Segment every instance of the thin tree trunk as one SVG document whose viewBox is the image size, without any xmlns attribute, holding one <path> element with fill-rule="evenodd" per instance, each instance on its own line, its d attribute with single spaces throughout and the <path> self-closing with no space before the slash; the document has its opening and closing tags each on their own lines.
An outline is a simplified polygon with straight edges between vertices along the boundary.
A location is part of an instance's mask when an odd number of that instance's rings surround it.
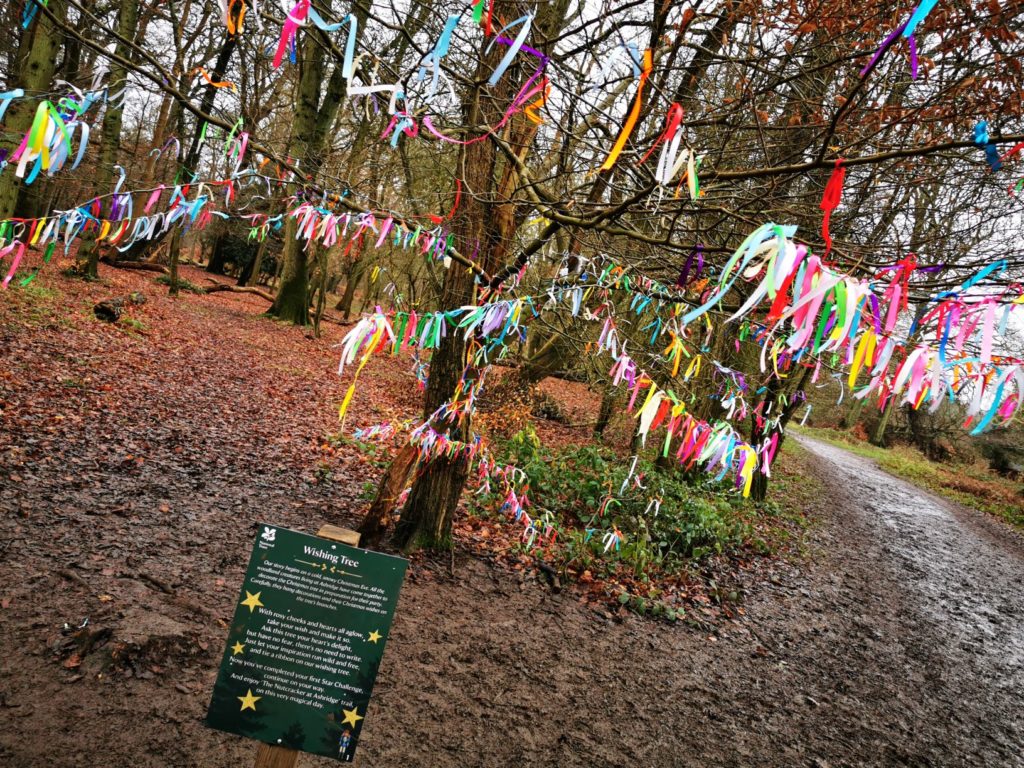
<svg viewBox="0 0 1024 768">
<path fill-rule="evenodd" d="M 812 366 L 804 368 L 795 387 L 790 393 L 789 399 L 783 409 L 778 422 L 772 429 L 765 432 L 754 422 L 751 437 L 751 445 L 756 448 L 768 439 L 778 432 L 778 441 L 775 451 L 776 457 L 781 450 L 786 434 L 785 430 L 793 414 L 804 401 L 797 398 L 796 394 L 804 389 L 810 377 Z M 762 472 L 760 464 L 754 471 L 751 486 L 750 498 L 756 502 L 762 502 L 766 500 L 769 484 L 769 476 Z M 775 399 L 781 392 L 770 385 L 763 402 L 769 402 L 768 397 Z"/>
<path fill-rule="evenodd" d="M 123 101 L 107 101 L 102 127 L 102 140 L 96 178 L 98 189 L 105 191 L 112 186 L 114 166 L 118 163 L 123 121 Z M 87 278 L 97 278 L 98 272 L 99 251 L 95 230 L 91 229 L 84 237 L 75 268 L 76 272 Z M 134 40 L 138 18 L 138 0 L 123 0 L 119 7 L 117 29 L 118 35 L 125 40 Z M 111 64 L 108 86 L 113 92 L 125 88 L 127 83 L 128 71 L 126 67 L 114 60 Z M 126 59 L 131 57 L 132 52 L 128 44 L 119 40 L 115 50 L 117 56 Z M 113 197 L 109 203 L 113 206 Z"/>
<path fill-rule="evenodd" d="M 345 320 L 348 321 L 351 315 L 353 302 L 357 286 L 363 274 L 363 270 L 361 260 L 355 262 L 350 266 L 345 288 L 341 298 L 336 306 L 336 310 L 341 311 Z"/>
<path fill-rule="evenodd" d="M 878 447 L 886 447 L 885 433 L 891 416 L 900 398 L 894 393 L 889 396 L 881 417 L 870 438 L 870 443 Z M 911 350 L 916 344 L 921 332 L 920 321 L 927 309 L 927 305 L 922 303 L 915 308 L 914 332 L 908 338 L 905 346 L 905 350 Z M 919 236 L 920 227 L 923 221 L 923 216 L 919 207 L 915 224 L 914 237 Z"/>
<path fill-rule="evenodd" d="M 854 399 L 854 400 L 838 424 L 841 429 L 851 429 L 858 424 L 860 417 L 866 398 Z"/>
<path fill-rule="evenodd" d="M 870 439 L 870 443 L 878 447 L 886 447 L 885 435 L 889 421 L 898 400 L 898 395 L 892 394 L 888 399 L 881 416 L 873 431 Z"/>
<path fill-rule="evenodd" d="M 244 281 L 240 281 L 239 285 L 250 287 L 258 285 L 260 275 L 269 237 L 269 235 L 261 241 L 258 247 L 251 271 Z"/>
<path fill-rule="evenodd" d="M 605 431 L 612 417 L 617 397 L 614 389 L 609 383 L 604 389 L 594 430 L 595 434 L 603 437 Z"/>
</svg>

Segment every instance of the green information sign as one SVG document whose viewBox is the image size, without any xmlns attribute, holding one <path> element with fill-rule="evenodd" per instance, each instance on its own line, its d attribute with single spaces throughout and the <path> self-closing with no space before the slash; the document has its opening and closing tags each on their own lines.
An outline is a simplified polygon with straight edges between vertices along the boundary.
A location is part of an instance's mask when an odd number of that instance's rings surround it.
<svg viewBox="0 0 1024 768">
<path fill-rule="evenodd" d="M 206 719 L 210 727 L 269 743 L 350 762 L 357 744 L 408 562 L 401 558 L 361 549 L 291 530 L 261 524 L 244 581 Z"/>
</svg>

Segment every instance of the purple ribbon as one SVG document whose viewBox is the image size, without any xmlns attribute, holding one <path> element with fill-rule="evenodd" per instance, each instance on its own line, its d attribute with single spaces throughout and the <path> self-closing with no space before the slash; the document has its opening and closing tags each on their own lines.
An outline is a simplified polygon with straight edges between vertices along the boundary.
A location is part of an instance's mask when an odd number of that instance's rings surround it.
<svg viewBox="0 0 1024 768">
<path fill-rule="evenodd" d="M 882 335 L 882 330 L 879 305 L 877 296 L 871 293 L 870 300 L 875 331 L 876 335 Z"/>
<path fill-rule="evenodd" d="M 905 22 L 886 38 L 879 47 L 867 65 L 861 70 L 860 74 L 862 77 L 871 71 L 882 56 L 895 41 L 899 35 L 903 32 L 906 27 L 907 23 Z"/>
<path fill-rule="evenodd" d="M 685 288 L 690 279 L 690 273 L 696 261 L 696 269 L 693 274 L 692 280 L 697 280 L 701 273 L 704 265 L 703 246 L 699 243 L 694 250 L 690 253 L 678 278 L 676 284 L 680 288 Z"/>
</svg>

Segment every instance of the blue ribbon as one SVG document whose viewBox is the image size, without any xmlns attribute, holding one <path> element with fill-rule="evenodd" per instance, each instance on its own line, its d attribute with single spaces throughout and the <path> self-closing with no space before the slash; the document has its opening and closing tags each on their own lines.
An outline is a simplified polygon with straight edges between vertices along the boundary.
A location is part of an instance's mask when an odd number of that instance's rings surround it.
<svg viewBox="0 0 1024 768">
<path fill-rule="evenodd" d="M 504 32 L 510 28 L 521 24 L 522 26 L 518 34 L 488 81 L 489 86 L 495 86 L 509 66 L 524 43 L 530 29 L 533 18 L 532 14 L 527 14 L 505 26 L 498 34 L 494 40 L 501 38 Z M 487 50 L 493 46 L 493 39 Z"/>
<path fill-rule="evenodd" d="M 906 25 L 902 33 L 905 38 L 909 38 L 913 33 L 916 26 L 924 20 L 937 4 L 937 0 L 922 0 L 913 13 Z"/>
</svg>

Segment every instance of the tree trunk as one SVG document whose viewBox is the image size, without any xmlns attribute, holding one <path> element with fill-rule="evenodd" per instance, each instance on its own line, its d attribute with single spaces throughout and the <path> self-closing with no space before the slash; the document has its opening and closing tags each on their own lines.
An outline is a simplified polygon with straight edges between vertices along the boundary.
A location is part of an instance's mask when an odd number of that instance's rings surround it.
<svg viewBox="0 0 1024 768">
<path fill-rule="evenodd" d="M 15 78 L 17 85 L 26 91 L 27 97 L 13 100 L 5 116 L 3 129 L 0 133 L 0 149 L 7 149 L 8 155 L 17 149 L 23 137 L 31 128 L 40 100 L 36 95 L 49 93 L 56 68 L 57 56 L 64 33 L 40 10 L 29 28 L 23 35 L 18 55 L 20 61 L 19 76 Z M 13 168 L 8 168 L 0 176 L 0 220 L 10 219 L 19 212 L 19 198 L 24 189 L 22 181 L 15 176 Z M 53 0 L 47 7 L 57 18 L 63 20 L 67 11 L 65 0 Z"/>
<path fill-rule="evenodd" d="M 179 278 L 179 259 L 181 236 L 181 230 L 176 228 L 172 233 L 169 248 L 169 288 L 168 295 L 172 297 L 177 297 L 180 291 Z"/>
<path fill-rule="evenodd" d="M 751 432 L 751 444 L 755 449 L 778 432 L 778 441 L 775 452 L 776 458 L 782 449 L 788 423 L 795 412 L 806 400 L 796 398 L 798 393 L 803 391 L 810 377 L 812 366 L 804 368 L 780 416 L 778 423 L 766 432 L 758 424 L 755 416 Z M 769 486 L 769 476 L 762 472 L 760 464 L 754 471 L 751 484 L 750 499 L 759 503 L 766 500 Z M 776 379 L 770 384 L 762 402 L 773 402 L 786 388 Z"/>
<path fill-rule="evenodd" d="M 364 270 L 362 269 L 361 259 L 352 263 L 349 269 L 344 292 L 335 309 L 342 312 L 343 316 L 346 321 L 350 319 L 355 292 Z"/>
<path fill-rule="evenodd" d="M 252 287 L 259 284 L 260 276 L 269 238 L 269 233 L 260 243 L 257 250 L 251 273 L 244 282 L 238 283 L 247 287 Z"/>
<path fill-rule="evenodd" d="M 203 120 L 197 120 L 189 149 L 183 156 L 179 177 L 183 186 L 195 181 L 203 147 L 201 140 L 205 126 Z M 224 80 L 232 56 L 238 45 L 238 36 L 225 32 L 210 78 L 214 82 Z M 181 243 L 179 228 L 174 227 L 168 250 L 168 258 L 171 274 L 169 295 L 178 296 L 177 277 Z M 139 242 L 128 251 L 127 257 L 131 259 L 144 259 L 163 242 L 170 230 L 166 230 L 152 239 Z M 199 108 L 203 114 L 212 114 L 215 105 L 218 88 L 211 84 L 205 86 Z M 185 136 L 184 116 L 186 111 L 179 105 L 175 105 L 177 136 Z M 184 71 L 179 74 L 178 88 L 182 92 L 189 91 L 190 74 Z M 246 7 L 241 3 L 230 12 L 238 14 Z"/>
<path fill-rule="evenodd" d="M 638 420 L 636 420 L 633 427 L 633 431 L 630 442 L 629 449 L 630 454 L 637 455 L 643 447 L 642 440 L 642 436 L 640 432 L 640 425 Z"/>
<path fill-rule="evenodd" d="M 282 255 L 283 262 L 281 274 L 281 280 L 276 299 L 268 313 L 279 319 L 303 326 L 309 324 L 309 284 L 307 251 L 295 238 L 296 223 L 290 216 L 285 223 L 284 234 L 285 244 Z"/>
<path fill-rule="evenodd" d="M 226 251 L 225 247 L 226 233 L 221 233 L 215 240 L 205 271 L 208 273 L 221 276 L 225 275 L 224 268 L 226 261 Z"/>
<path fill-rule="evenodd" d="M 467 459 L 459 456 L 452 458 L 444 457 L 427 463 L 421 469 L 414 482 L 394 534 L 394 541 L 406 552 L 423 548 L 434 549 L 447 549 L 451 547 L 452 514 L 456 507 L 468 477 L 469 464 Z"/>
<path fill-rule="evenodd" d="M 459 452 L 454 456 L 443 456 L 423 464 L 414 481 L 394 534 L 394 542 L 407 552 L 421 548 L 440 549 L 449 547 L 451 540 L 451 519 L 468 475 L 468 460 Z M 450 400 L 460 379 L 472 380 L 474 374 L 465 366 L 466 342 L 462 333 L 448 333 L 432 356 L 425 398 L 424 418 L 429 419 L 440 406 Z M 460 306 L 472 301 L 474 290 L 472 278 L 464 269 L 454 268 L 447 270 L 443 293 L 442 306 Z M 467 416 L 460 425 L 437 426 L 439 431 L 446 431 L 450 440 L 468 442 L 471 419 Z M 482 233 L 484 217 L 474 217 L 465 226 L 477 229 Z M 486 153 L 487 143 L 479 143 L 470 148 L 481 154 Z M 467 170 L 474 164 L 467 162 Z"/>
<path fill-rule="evenodd" d="M 860 417 L 866 398 L 855 399 L 848 409 L 847 409 L 839 423 L 840 429 L 851 429 L 856 426 L 860 419 Z"/>
<path fill-rule="evenodd" d="M 887 401 L 881 416 L 870 438 L 870 443 L 878 447 L 886 447 L 885 434 L 889 420 L 897 402 L 899 396 L 892 394 Z"/>
<path fill-rule="evenodd" d="M 929 459 L 934 460 L 936 456 L 934 434 L 929 430 L 922 412 L 908 404 L 903 407 L 906 414 L 911 442 Z"/>
<path fill-rule="evenodd" d="M 96 178 L 97 188 L 105 192 L 112 184 L 115 164 L 118 163 L 123 119 L 123 100 L 116 103 L 107 100 L 102 127 L 102 140 Z M 95 230 L 91 228 L 84 236 L 75 267 L 77 273 L 88 278 L 96 278 L 98 273 L 99 250 Z M 119 5 L 117 28 L 118 35 L 126 40 L 134 40 L 138 17 L 138 0 L 125 0 Z M 127 68 L 115 60 L 111 62 L 108 86 L 112 92 L 125 88 L 128 75 Z M 128 44 L 119 40 L 115 50 L 117 56 L 127 59 L 131 58 L 132 52 Z M 113 207 L 113 197 L 110 203 Z"/>
<path fill-rule="evenodd" d="M 341 65 L 337 63 L 326 87 L 322 102 L 320 90 L 324 80 L 324 41 L 312 32 L 304 36 L 300 62 L 300 77 L 292 130 L 293 143 L 291 152 L 314 181 L 317 177 L 321 160 L 329 142 L 330 130 L 345 95 L 346 83 L 342 75 Z M 296 240 L 296 222 L 289 216 L 285 223 L 282 277 L 276 300 L 268 314 L 297 325 L 307 325 L 309 321 L 309 261 L 305 245 Z"/>
<path fill-rule="evenodd" d="M 453 456 L 441 456 L 422 465 L 414 481 L 394 534 L 394 542 L 406 551 L 422 548 L 442 549 L 450 546 L 452 517 L 468 475 L 468 461 L 460 451 Z M 457 167 L 463 169 L 465 186 L 481 193 L 469 196 L 455 222 L 456 241 L 460 243 L 479 243 L 478 257 L 487 267 L 502 250 L 490 204 L 486 200 L 495 185 L 496 150 L 492 142 L 478 142 L 460 147 Z M 431 358 L 425 401 L 424 418 L 429 420 L 434 412 L 451 398 L 461 378 L 471 383 L 476 374 L 466 363 L 466 341 L 462 333 L 448 333 Z M 463 306 L 474 302 L 475 291 L 473 277 L 465 269 L 453 265 L 445 274 L 440 304 L 443 308 Z M 465 125 L 486 124 L 498 109 L 483 87 L 475 86 L 465 104 Z M 459 424 L 438 425 L 437 430 L 446 432 L 450 440 L 467 441 L 470 434 L 470 414 Z M 484 73 L 486 56 L 480 62 L 480 74 Z"/>
<path fill-rule="evenodd" d="M 366 544 L 377 543 L 382 539 L 388 528 L 388 517 L 396 508 L 398 499 L 404 490 L 416 465 L 418 453 L 413 445 L 406 444 L 394 458 L 379 486 L 374 500 L 365 515 L 358 529 Z"/>
<path fill-rule="evenodd" d="M 615 390 L 610 384 L 604 390 L 601 401 L 598 415 L 594 430 L 595 434 L 602 437 L 610 421 L 613 414 L 616 401 L 617 400 Z"/>
<path fill-rule="evenodd" d="M 504 193 L 515 186 L 518 174 L 510 174 L 499 165 L 495 143 L 484 141 L 460 146 L 456 165 L 465 188 L 473 191 L 464 199 L 453 223 L 454 238 L 463 248 L 472 247 L 483 270 L 493 275 L 506 261 L 518 219 Z M 422 548 L 445 548 L 450 546 L 452 517 L 469 473 L 469 463 L 460 450 L 452 457 L 444 456 L 425 462 L 415 478 L 395 532 L 394 541 L 406 551 Z M 471 387 L 478 373 L 467 357 L 466 341 L 462 333 L 448 333 L 432 356 L 423 412 L 428 421 L 439 406 L 450 401 L 460 380 Z M 463 124 L 469 126 L 495 124 L 500 118 L 522 72 L 508 71 L 495 88 L 485 88 L 486 74 L 492 71 L 502 53 L 495 48 L 480 58 L 473 84 L 463 99 Z M 476 291 L 472 273 L 455 265 L 446 271 L 441 298 L 442 309 L 472 304 Z M 566 18 L 567 0 L 542 5 L 534 23 L 540 40 L 551 41 Z M 524 152 L 537 127 L 519 114 L 510 121 L 508 145 Z M 471 433 L 471 414 L 464 414 L 462 422 L 431 425 L 453 440 L 468 441 Z M 514 14 L 520 6 L 514 3 L 507 11 Z"/>
<path fill-rule="evenodd" d="M 894 392 L 887 401 L 881 417 L 870 438 L 870 443 L 878 447 L 886 447 L 885 434 L 890 418 L 899 398 Z M 914 321 L 911 326 L 915 329 L 908 337 L 905 347 L 907 351 L 911 350 L 916 344 L 921 332 L 920 322 L 927 309 L 927 304 L 921 303 L 915 307 Z M 920 204 L 915 219 L 914 238 L 919 237 L 924 218 Z"/>
</svg>

